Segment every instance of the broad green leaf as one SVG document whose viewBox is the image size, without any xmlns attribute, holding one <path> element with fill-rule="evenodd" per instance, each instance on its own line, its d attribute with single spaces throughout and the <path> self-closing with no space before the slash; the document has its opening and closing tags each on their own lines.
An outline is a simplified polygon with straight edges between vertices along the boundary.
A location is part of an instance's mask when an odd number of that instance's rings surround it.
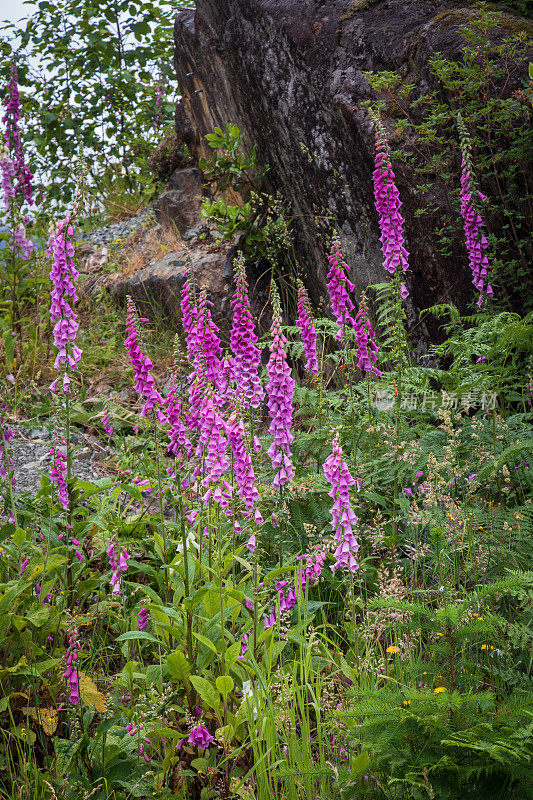
<svg viewBox="0 0 533 800">
<path fill-rule="evenodd" d="M 215 681 L 217 689 L 218 689 L 221 695 L 226 696 L 234 689 L 234 680 L 229 676 L 226 675 L 222 676 L 218 676 Z"/>
<path fill-rule="evenodd" d="M 166 659 L 168 672 L 174 682 L 181 682 L 187 690 L 190 686 L 190 682 L 191 668 L 185 655 L 179 650 L 177 650 L 172 653 L 168 654 Z"/>
<path fill-rule="evenodd" d="M 220 699 L 219 694 L 215 687 L 206 679 L 199 676 L 191 676 L 191 683 L 202 699 L 208 705 L 216 712 L 219 713 L 220 709 Z"/>
</svg>

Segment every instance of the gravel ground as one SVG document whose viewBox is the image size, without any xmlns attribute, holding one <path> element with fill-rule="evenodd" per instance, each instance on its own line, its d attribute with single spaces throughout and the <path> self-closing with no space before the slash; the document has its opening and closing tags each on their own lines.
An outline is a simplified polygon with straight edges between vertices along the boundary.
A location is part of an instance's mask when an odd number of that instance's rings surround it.
<svg viewBox="0 0 533 800">
<path fill-rule="evenodd" d="M 81 237 L 86 242 L 96 247 L 107 245 L 112 243 L 118 238 L 126 239 L 132 233 L 142 224 L 154 224 L 155 221 L 153 209 L 148 208 L 136 216 L 126 220 L 116 223 L 107 225 Z"/>
<path fill-rule="evenodd" d="M 52 466 L 52 457 L 49 452 L 53 439 L 53 434 L 45 428 L 30 427 L 18 424 L 8 424 L 15 435 L 9 446 L 15 467 L 14 475 L 17 482 L 15 489 L 16 493 L 26 493 L 35 494 L 40 487 L 40 477 L 42 473 L 50 474 Z M 74 470 L 82 480 L 95 480 L 106 475 L 99 465 L 100 461 L 109 456 L 111 451 L 96 438 L 77 430 L 71 436 L 71 443 L 76 446 L 76 455 L 74 461 Z"/>
</svg>

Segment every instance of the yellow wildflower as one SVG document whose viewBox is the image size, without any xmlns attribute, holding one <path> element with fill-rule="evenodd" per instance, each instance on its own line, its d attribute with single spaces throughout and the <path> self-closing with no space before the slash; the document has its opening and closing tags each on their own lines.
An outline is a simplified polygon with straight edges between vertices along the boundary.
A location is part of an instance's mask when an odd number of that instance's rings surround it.
<svg viewBox="0 0 533 800">
<path fill-rule="evenodd" d="M 446 687 L 440 686 L 441 687 L 437 687 L 434 689 L 434 693 L 437 694 L 448 691 L 447 690 Z"/>
<path fill-rule="evenodd" d="M 386 652 L 390 654 L 395 654 L 399 652 L 400 652 L 400 648 L 392 645 L 386 648 Z"/>
<path fill-rule="evenodd" d="M 492 650 L 495 648 L 491 645 L 490 645 L 485 644 L 481 645 L 481 650 Z"/>
</svg>

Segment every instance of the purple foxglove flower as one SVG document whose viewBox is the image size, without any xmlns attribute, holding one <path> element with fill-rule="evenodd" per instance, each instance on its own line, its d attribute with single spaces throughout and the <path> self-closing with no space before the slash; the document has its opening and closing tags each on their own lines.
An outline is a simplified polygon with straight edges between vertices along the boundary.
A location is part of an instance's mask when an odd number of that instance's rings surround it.
<svg viewBox="0 0 533 800">
<path fill-rule="evenodd" d="M 67 443 L 63 440 L 60 441 L 56 435 L 55 443 L 50 449 L 50 453 L 53 458 L 53 464 L 50 476 L 51 480 L 57 484 L 59 501 L 63 508 L 67 510 L 69 503 L 69 498 L 66 478 L 67 468 L 67 457 L 64 451 Z"/>
<path fill-rule="evenodd" d="M 286 358 L 285 345 L 287 341 L 282 331 L 281 307 L 277 291 L 273 284 L 272 289 L 273 317 L 271 330 L 272 340 L 270 356 L 267 369 L 268 373 L 268 405 L 271 422 L 269 431 L 275 438 L 268 451 L 273 467 L 276 471 L 273 481 L 273 487 L 277 489 L 293 480 L 294 472 L 291 458 L 290 445 L 294 438 L 291 430 L 293 409 L 292 404 L 295 382 L 291 375 L 291 371 Z"/>
<path fill-rule="evenodd" d="M 108 555 L 111 570 L 113 570 L 110 582 L 112 589 L 112 595 L 115 596 L 119 595 L 121 591 L 121 573 L 126 571 L 128 567 L 128 561 L 131 557 L 125 547 L 118 557 L 116 544 L 112 540 L 106 551 Z"/>
<path fill-rule="evenodd" d="M 259 408 L 264 398 L 264 391 L 261 385 L 258 372 L 261 355 L 256 345 L 258 339 L 254 331 L 254 327 L 249 300 L 244 258 L 241 254 L 234 262 L 236 287 L 232 299 L 232 305 L 234 313 L 230 339 L 233 356 L 229 363 L 229 378 L 235 385 L 235 393 L 237 397 L 241 398 L 252 408 Z"/>
<path fill-rule="evenodd" d="M 264 624 L 265 630 L 269 628 L 274 627 L 276 623 L 276 616 L 275 611 L 272 611 L 270 615 L 265 616 L 264 620 Z"/>
<path fill-rule="evenodd" d="M 238 655 L 238 660 L 242 661 L 245 660 L 245 655 L 248 651 L 248 645 L 247 645 L 250 635 L 250 633 L 245 633 L 242 638 L 241 641 L 241 651 L 239 657 Z"/>
<path fill-rule="evenodd" d="M 383 266 L 390 274 L 394 274 L 399 266 L 405 271 L 408 267 L 408 253 L 405 247 L 404 228 L 405 221 L 399 210 L 402 205 L 395 182 L 395 178 L 390 159 L 390 149 L 384 127 L 377 116 L 373 116 L 376 133 L 376 148 L 375 169 L 373 173 L 375 204 L 379 217 L 379 223 L 381 234 L 382 251 L 384 259 Z"/>
<path fill-rule="evenodd" d="M 246 546 L 249 551 L 254 552 L 256 548 L 256 536 L 254 532 L 249 538 L 247 542 Z"/>
<path fill-rule="evenodd" d="M 34 250 L 34 245 L 32 241 L 26 238 L 26 230 L 23 222 L 19 221 L 16 225 L 12 232 L 13 237 L 13 241 L 8 244 L 13 253 L 20 249 L 21 254 L 24 259 L 29 259 Z"/>
<path fill-rule="evenodd" d="M 339 328 L 335 338 L 338 342 L 343 338 L 345 327 L 348 324 L 353 327 L 355 323 L 351 313 L 355 307 L 348 293 L 354 290 L 354 285 L 347 277 L 345 270 L 350 270 L 344 260 L 340 250 L 340 243 L 336 238 L 332 244 L 330 255 L 328 257 L 330 268 L 327 277 L 327 286 L 329 294 L 332 311 Z"/>
<path fill-rule="evenodd" d="M 213 305 L 207 298 L 207 293 L 205 287 L 200 293 L 198 305 L 199 325 L 199 333 L 201 352 L 201 365 L 204 371 L 206 380 L 212 385 L 215 390 L 220 390 L 223 371 L 223 366 L 221 358 L 221 348 L 218 329 L 212 318 L 209 306 Z"/>
<path fill-rule="evenodd" d="M 76 337 L 78 328 L 77 315 L 73 310 L 72 306 L 78 299 L 74 283 L 80 276 L 73 263 L 74 250 L 72 239 L 74 232 L 68 216 L 60 223 L 57 233 L 50 236 L 48 244 L 47 254 L 52 257 L 52 267 L 49 275 L 52 282 L 50 318 L 53 325 L 54 342 L 57 352 L 54 367 L 58 372 L 63 371 L 62 385 L 65 393 L 69 391 L 70 381 L 68 371 L 75 369 L 82 353 L 81 349 L 73 343 Z M 58 381 L 54 381 L 52 391 L 56 391 Z"/>
<path fill-rule="evenodd" d="M 20 564 L 19 576 L 22 577 L 24 574 L 26 570 L 30 560 L 31 559 L 27 558 Z"/>
<path fill-rule="evenodd" d="M 15 197 L 16 193 L 14 185 L 15 177 L 15 166 L 13 162 L 6 151 L 0 149 L 0 168 L 2 171 L 2 186 L 6 211 L 10 212 L 11 199 Z"/>
<path fill-rule="evenodd" d="M 181 321 L 185 336 L 189 362 L 194 365 L 200 347 L 198 339 L 199 316 L 194 298 L 193 291 L 189 278 L 190 271 L 188 269 L 185 274 L 185 280 L 181 290 Z"/>
<path fill-rule="evenodd" d="M 189 745 L 190 744 L 197 747 L 203 749 L 207 748 L 214 740 L 212 736 L 206 728 L 201 725 L 197 726 L 192 728 L 188 738 Z"/>
<path fill-rule="evenodd" d="M 367 301 L 365 295 L 362 295 L 359 306 L 359 309 L 355 319 L 355 324 L 357 355 L 358 358 L 357 367 L 361 370 L 368 373 L 373 371 L 377 378 L 382 375 L 381 371 L 376 367 L 378 347 L 375 342 L 375 336 L 369 319 Z"/>
<path fill-rule="evenodd" d="M 338 546 L 335 552 L 335 563 L 331 569 L 334 573 L 339 567 L 344 567 L 353 572 L 357 570 L 358 566 L 355 555 L 360 547 L 353 534 L 353 530 L 357 523 L 357 518 L 351 506 L 349 495 L 349 487 L 355 484 L 355 480 L 351 475 L 346 464 L 342 459 L 343 454 L 339 442 L 339 436 L 337 432 L 332 444 L 332 452 L 325 462 L 323 467 L 324 475 L 332 487 L 328 494 L 334 501 L 331 511 L 333 529 Z"/>
<path fill-rule="evenodd" d="M 104 405 L 102 416 L 102 423 L 106 434 L 109 438 L 112 436 L 114 428 L 111 424 L 109 419 L 107 407 Z"/>
<path fill-rule="evenodd" d="M 127 552 L 126 548 L 124 548 L 121 553 L 119 558 L 118 569 L 121 571 L 126 571 L 128 567 L 128 561 L 130 556 Z"/>
<path fill-rule="evenodd" d="M 227 364 L 221 360 L 221 350 L 218 329 L 211 317 L 210 304 L 207 299 L 206 289 L 202 289 L 200 295 L 197 308 L 190 312 L 190 296 L 183 309 L 183 302 L 184 298 L 182 293 L 182 310 L 184 329 L 186 325 L 187 346 L 190 362 L 193 369 L 189 377 L 189 400 L 190 412 L 186 420 L 188 426 L 193 429 L 199 426 L 200 407 L 202 402 L 202 397 L 208 387 L 218 407 L 224 403 L 227 386 Z"/>
<path fill-rule="evenodd" d="M 259 498 L 259 493 L 255 484 L 255 472 L 253 468 L 250 454 L 247 451 L 244 438 L 245 428 L 243 421 L 237 417 L 236 411 L 233 411 L 228 420 L 226 428 L 229 441 L 233 455 L 233 467 L 239 496 L 244 500 L 246 512 L 251 514 L 255 504 Z"/>
<path fill-rule="evenodd" d="M 462 155 L 461 194 L 461 212 L 463 219 L 466 246 L 468 253 L 473 285 L 480 293 L 476 304 L 480 307 L 483 301 L 483 293 L 488 297 L 493 297 L 493 289 L 488 280 L 488 274 L 489 264 L 487 256 L 484 252 L 488 247 L 488 241 L 483 231 L 484 222 L 476 209 L 472 199 L 474 182 L 471 155 L 471 145 L 467 130 L 460 114 L 458 114 L 457 121 L 460 135 Z M 478 196 L 482 202 L 488 198 L 479 192 Z"/>
<path fill-rule="evenodd" d="M 166 417 L 161 410 L 164 400 L 156 388 L 151 371 L 154 366 L 149 357 L 143 353 L 140 345 L 137 327 L 139 323 L 138 316 L 133 300 L 128 295 L 127 302 L 128 315 L 126 327 L 128 334 L 125 343 L 133 369 L 136 382 L 135 389 L 146 400 L 141 412 L 141 416 L 146 417 L 152 410 L 162 424 L 166 422 Z"/>
<path fill-rule="evenodd" d="M 319 367 L 317 357 L 317 334 L 316 329 L 312 322 L 309 300 L 305 289 L 302 282 L 298 281 L 298 315 L 297 319 L 301 334 L 306 360 L 305 369 L 311 372 L 315 375 L 318 375 Z"/>
<path fill-rule="evenodd" d="M 65 659 L 66 667 L 63 676 L 67 682 L 67 687 L 70 694 L 69 698 L 72 705 L 77 705 L 80 699 L 78 674 L 77 667 L 78 653 L 81 648 L 81 644 L 77 640 L 77 630 L 71 630 L 68 635 L 68 647 L 65 653 Z"/>
<path fill-rule="evenodd" d="M 182 402 L 177 396 L 177 390 L 173 380 L 171 382 L 169 394 L 167 401 L 167 417 L 169 424 L 168 439 L 169 437 L 168 453 L 174 455 L 175 459 L 174 469 L 170 472 L 176 475 L 176 471 L 184 461 L 189 461 L 193 447 L 188 435 L 188 431 L 181 417 Z"/>
<path fill-rule="evenodd" d="M 143 605 L 139 612 L 137 622 L 139 631 L 144 631 L 147 626 L 149 617 L 149 612 Z"/>
<path fill-rule="evenodd" d="M 18 86 L 18 73 L 15 61 L 13 61 L 11 67 L 11 75 L 6 95 L 3 100 L 3 104 L 6 109 L 2 121 L 5 126 L 5 139 L 14 168 L 14 176 L 16 180 L 15 192 L 20 194 L 29 205 L 33 205 L 33 188 L 32 184 L 33 176 L 25 161 L 19 122 L 21 116 L 20 105 L 20 96 Z"/>
<path fill-rule="evenodd" d="M 12 487 L 16 487 L 16 481 L 13 476 L 14 464 L 7 446 L 10 441 L 14 438 L 14 434 L 12 430 L 7 424 L 3 416 L 0 413 L 0 478 L 7 479 L 11 482 Z M 7 407 L 4 402 L 0 400 L 0 411 L 5 412 Z"/>
</svg>

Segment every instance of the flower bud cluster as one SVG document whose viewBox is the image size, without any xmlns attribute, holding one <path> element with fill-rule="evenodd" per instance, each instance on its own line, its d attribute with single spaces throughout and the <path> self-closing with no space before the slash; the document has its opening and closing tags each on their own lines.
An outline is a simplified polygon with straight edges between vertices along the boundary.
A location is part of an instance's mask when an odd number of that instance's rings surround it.
<svg viewBox="0 0 533 800">
<path fill-rule="evenodd" d="M 319 371 L 319 367 L 317 357 L 317 333 L 312 321 L 308 296 L 302 282 L 298 282 L 298 324 L 300 329 L 306 360 L 305 368 L 316 376 Z"/>
<path fill-rule="evenodd" d="M 357 355 L 358 358 L 357 367 L 361 370 L 367 373 L 373 371 L 377 378 L 382 375 L 381 371 L 376 367 L 378 347 L 375 342 L 375 336 L 368 315 L 368 308 L 366 298 L 363 294 L 359 304 L 359 309 L 355 319 L 355 324 Z"/>
<path fill-rule="evenodd" d="M 70 692 L 69 700 L 73 705 L 77 705 L 80 699 L 79 688 L 79 682 L 77 666 L 78 653 L 81 648 L 81 644 L 77 640 L 77 631 L 74 629 L 68 633 L 68 648 L 65 653 L 66 668 L 63 674 Z"/>
<path fill-rule="evenodd" d="M 344 261 L 343 257 L 340 250 L 340 243 L 336 238 L 332 243 L 330 255 L 328 257 L 330 268 L 327 277 L 327 286 L 329 294 L 332 311 L 339 328 L 335 338 L 338 342 L 343 338 L 346 325 L 354 326 L 355 322 L 351 314 L 354 309 L 354 305 L 348 293 L 354 290 L 354 285 L 348 278 L 345 271 L 349 269 L 348 265 Z"/>
</svg>

